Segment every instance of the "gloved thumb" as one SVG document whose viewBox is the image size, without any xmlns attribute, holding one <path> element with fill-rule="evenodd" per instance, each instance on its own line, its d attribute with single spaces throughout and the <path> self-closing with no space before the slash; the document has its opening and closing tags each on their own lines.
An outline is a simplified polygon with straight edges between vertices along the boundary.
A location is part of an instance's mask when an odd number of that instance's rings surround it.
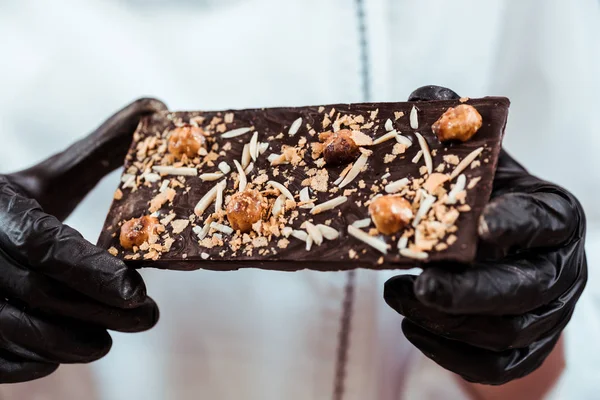
<svg viewBox="0 0 600 400">
<path fill-rule="evenodd" d="M 147 98 L 142 98 L 130 104 L 113 115 L 93 132 L 61 152 L 28 169 L 11 174 L 7 176 L 10 181 L 20 187 L 25 194 L 37 200 L 46 213 L 54 215 L 61 220 L 65 219 L 94 186 L 106 175 L 121 166 L 132 139 L 133 134 L 142 117 L 156 112 L 168 110 L 166 105 L 157 99 Z"/>
<path fill-rule="evenodd" d="M 509 193 L 498 196 L 487 204 L 479 220 L 478 233 L 483 242 L 480 251 L 480 256 L 484 256 L 485 249 L 491 250 L 486 258 L 493 258 L 502 257 L 514 251 L 556 247 L 568 243 L 576 234 L 580 222 L 577 216 L 576 205 L 565 195 L 552 188 L 546 188 L 533 193 Z"/>
</svg>

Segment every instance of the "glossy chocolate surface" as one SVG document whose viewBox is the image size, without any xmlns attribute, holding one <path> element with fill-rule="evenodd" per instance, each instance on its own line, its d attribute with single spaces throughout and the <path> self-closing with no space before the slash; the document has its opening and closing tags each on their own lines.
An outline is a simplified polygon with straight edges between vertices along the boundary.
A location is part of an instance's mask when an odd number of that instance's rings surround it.
<svg viewBox="0 0 600 400">
<path fill-rule="evenodd" d="M 509 102 L 506 98 L 490 97 L 479 99 L 471 99 L 466 102 L 475 107 L 483 117 L 483 125 L 471 140 L 464 143 L 440 143 L 431 130 L 431 125 L 450 107 L 461 104 L 459 100 L 423 102 L 342 104 L 293 108 L 278 108 L 224 111 L 159 113 L 143 119 L 124 167 L 131 167 L 137 143 L 150 135 L 165 137 L 175 126 L 175 121 L 188 122 L 192 117 L 201 116 L 207 121 L 231 112 L 235 115 L 233 122 L 227 125 L 227 131 L 252 125 L 259 134 L 258 140 L 269 144 L 268 150 L 258 157 L 253 170 L 248 176 L 249 183 L 264 170 L 269 179 L 283 183 L 291 178 L 288 188 L 295 195 L 301 191 L 307 168 L 318 168 L 311 156 L 310 143 L 319 141 L 317 133 L 328 130 L 322 127 L 323 116 L 335 108 L 332 120 L 339 114 L 363 115 L 365 122 L 369 122 L 373 111 L 378 110 L 371 129 L 359 129 L 374 139 L 386 133 L 385 122 L 390 118 L 395 129 L 414 143 L 391 162 L 385 163 L 384 156 L 391 153 L 396 140 L 391 140 L 368 148 L 373 150 L 365 170 L 347 186 L 335 193 L 311 191 L 318 204 L 342 194 L 345 189 L 357 189 L 344 204 L 332 210 L 311 216 L 309 209 L 297 209 L 300 215 L 290 226 L 299 230 L 303 221 L 310 220 L 315 224 L 326 224 L 339 231 L 340 237 L 306 250 L 304 241 L 289 236 L 287 248 L 280 248 L 276 245 L 282 237 L 272 238 L 265 250 L 269 254 L 259 254 L 260 248 L 254 248 L 251 252 L 231 250 L 228 245 L 230 236 L 223 234 L 224 245 L 211 248 L 202 247 L 192 229 L 193 225 L 202 226 L 203 222 L 197 218 L 180 233 L 170 235 L 175 241 L 168 252 L 163 253 L 157 260 L 129 260 L 130 265 L 190 270 L 200 268 L 220 270 L 228 270 L 250 267 L 280 270 L 314 269 L 321 270 L 342 270 L 362 267 L 378 269 L 397 268 L 411 268 L 422 262 L 455 261 L 469 263 L 474 259 L 477 245 L 477 221 L 490 196 L 495 169 L 508 113 Z M 420 149 L 414 131 L 421 133 L 427 141 L 432 152 L 434 170 L 443 160 L 444 155 L 455 155 L 461 160 L 477 148 L 485 147 L 478 159 L 480 166 L 468 167 L 464 172 L 469 183 L 475 177 L 481 178 L 475 187 L 467 190 L 466 202 L 471 211 L 462 212 L 456 222 L 456 241 L 443 251 L 431 250 L 426 260 L 417 260 L 401 256 L 396 246 L 399 236 L 382 236 L 389 244 L 389 251 L 385 255 L 348 234 L 348 225 L 369 217 L 366 201 L 373 196 L 372 185 L 383 187 L 381 176 L 389 169 L 388 183 L 406 177 L 418 178 L 422 176 L 423 157 L 417 164 L 411 161 Z M 119 257 L 132 256 L 132 251 L 123 251 L 118 240 L 120 224 L 129 219 L 149 214 L 148 203 L 156 195 L 161 181 L 140 186 L 136 190 L 122 189 L 123 197 L 113 202 L 98 242 L 104 249 L 117 248 Z M 172 205 L 165 204 L 159 213 L 163 216 L 173 210 L 177 219 L 188 219 L 198 202 L 218 181 L 203 182 L 198 176 L 184 176 L 183 180 L 189 189 L 179 188 Z M 280 154 L 281 145 L 297 145 L 302 136 L 307 139 L 306 168 L 290 165 L 280 165 L 278 177 L 272 175 L 273 169 L 266 157 L 272 153 Z M 226 142 L 231 142 L 231 150 L 215 161 L 213 167 L 203 166 L 198 174 L 218 171 L 217 164 L 225 160 L 235 173 L 234 160 L 240 160 L 244 144 L 249 142 L 252 132 L 230 139 L 221 139 L 221 133 L 214 133 L 209 140 L 218 143 L 221 149 Z M 325 167 L 329 174 L 328 188 L 335 187 L 334 182 L 346 166 Z M 415 104 L 418 109 L 419 129 L 412 129 L 410 125 L 410 111 Z M 301 116 L 303 124 L 294 136 L 287 135 L 290 125 Z M 235 193 L 232 183 L 227 185 L 226 196 Z M 450 173 L 455 166 L 447 164 L 444 173 Z M 214 203 L 208 209 L 205 216 L 214 211 Z M 316 131 L 310 134 L 307 124 Z M 404 112 L 403 116 L 396 119 L 398 112 Z M 450 191 L 450 181 L 446 185 Z"/>
</svg>

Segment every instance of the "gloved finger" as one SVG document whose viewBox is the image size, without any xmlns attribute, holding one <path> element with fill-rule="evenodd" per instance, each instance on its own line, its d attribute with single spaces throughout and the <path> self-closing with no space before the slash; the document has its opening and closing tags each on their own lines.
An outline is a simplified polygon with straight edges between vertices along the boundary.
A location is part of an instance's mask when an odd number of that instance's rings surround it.
<svg viewBox="0 0 600 400">
<path fill-rule="evenodd" d="M 581 220 L 577 204 L 571 202 L 569 198 L 554 191 L 546 192 L 524 193 L 508 193 L 492 199 L 485 207 L 479 221 L 478 232 L 481 239 L 485 242 L 497 248 L 500 255 L 504 255 L 516 250 L 554 247 L 568 243 L 578 236 L 578 232 Z"/>
<path fill-rule="evenodd" d="M 64 220 L 81 200 L 104 176 L 122 165 L 126 154 L 132 140 L 134 131 L 139 123 L 141 117 L 157 112 L 167 110 L 166 105 L 157 99 L 145 98 L 135 101 L 113 115 L 92 133 L 63 151 L 28 169 L 8 175 L 8 179 L 22 188 L 31 197 L 35 198 L 39 202 L 46 212 Z"/>
<path fill-rule="evenodd" d="M 426 356 L 442 367 L 459 375 L 468 381 L 486 384 L 499 385 L 521 377 L 525 376 L 539 367 L 559 339 L 561 335 L 545 337 L 531 345 L 526 349 L 513 349 L 497 352 L 483 349 L 435 335 L 422 328 L 406 319 L 402 323 L 403 332 L 408 340 Z"/>
<path fill-rule="evenodd" d="M 20 309 L 5 301 L 0 301 L 0 348 L 31 361 L 51 363 L 82 363 L 94 361 L 104 356 L 110 350 L 112 343 L 110 336 L 104 329 L 81 323 L 74 322 L 62 319 L 50 319 L 35 315 Z"/>
<path fill-rule="evenodd" d="M 159 317 L 159 312 L 156 303 L 148 296 L 140 306 L 129 309 L 123 309 L 109 306 L 92 299 L 52 279 L 38 273 L 24 269 L 7 262 L 0 252 L 0 268 L 3 272 L 0 276 L 0 292 L 9 298 L 18 300 L 32 309 L 39 310 L 47 314 L 70 318 L 112 330 L 126 332 L 139 332 L 149 329 L 155 325 Z"/>
<path fill-rule="evenodd" d="M 460 269 L 450 269 L 443 265 L 426 269 L 416 280 L 414 289 L 417 298 L 420 302 L 438 310 L 452 314 L 516 315 L 534 310 L 558 298 L 565 293 L 579 293 L 585 285 L 585 279 L 579 279 L 585 271 L 585 255 L 577 250 L 577 246 L 573 245 L 568 249 L 540 254 L 532 254 L 522 257 L 512 257 L 496 262 L 479 263 Z M 572 268 L 560 268 L 566 263 L 565 258 L 570 259 L 567 265 L 577 266 Z"/>
<path fill-rule="evenodd" d="M 41 378 L 46 376 L 55 371 L 60 365 L 56 363 L 47 363 L 30 361 L 14 355 L 10 353 L 0 350 L 0 384 L 24 382 Z"/>
<path fill-rule="evenodd" d="M 419 88 L 413 91 L 408 97 L 408 101 L 424 101 L 445 100 L 449 100 L 458 99 L 461 97 L 456 93 L 448 88 L 432 85 L 428 85 Z"/>
<path fill-rule="evenodd" d="M 75 230 L 42 211 L 35 201 L 10 192 L 10 186 L 0 186 L 0 250 L 6 253 L 4 257 L 16 265 L 21 265 L 59 281 L 67 286 L 100 302 L 119 308 L 134 308 L 143 304 L 146 298 L 146 291 L 144 283 L 138 272 L 127 267 L 124 262 L 88 242 Z"/>
<path fill-rule="evenodd" d="M 413 288 L 415 277 L 407 276 L 400 276 L 393 279 L 390 285 L 386 284 L 384 297 L 388 305 L 412 322 L 434 334 L 449 339 L 462 342 L 476 347 L 494 351 L 501 351 L 513 348 L 525 348 L 542 337 L 556 334 L 564 328 L 570 319 L 573 311 L 573 307 L 564 303 L 564 299 L 559 299 L 530 313 L 512 316 L 472 315 L 454 315 L 442 312 L 429 307 L 418 301 L 414 293 Z"/>
</svg>

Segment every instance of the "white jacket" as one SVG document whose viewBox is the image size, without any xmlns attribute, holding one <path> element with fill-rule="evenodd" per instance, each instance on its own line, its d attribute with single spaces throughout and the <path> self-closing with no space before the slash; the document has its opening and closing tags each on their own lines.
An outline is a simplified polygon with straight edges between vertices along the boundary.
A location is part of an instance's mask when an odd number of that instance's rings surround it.
<svg viewBox="0 0 600 400">
<path fill-rule="evenodd" d="M 597 341 L 588 340 L 600 334 L 597 279 L 600 211 L 595 202 L 600 192 L 599 137 L 597 130 L 597 97 L 600 92 L 600 12 L 597 0 L 465 1 L 351 0 L 153 0 L 19 0 L 0 4 L 0 171 L 22 168 L 67 146 L 121 106 L 145 94 L 163 99 L 173 109 L 213 109 L 371 101 L 403 101 L 414 88 L 427 84 L 445 85 L 466 96 L 504 95 L 513 101 L 505 143 L 510 152 L 533 172 L 573 190 L 585 206 L 589 221 L 590 282 L 567 332 L 568 369 L 554 395 L 558 399 L 593 399 L 600 363 Z M 232 272 L 143 270 L 149 292 L 162 309 L 158 327 L 141 334 L 113 334 L 114 348 L 104 359 L 88 366 L 62 366 L 57 373 L 35 382 L 0 387 L 0 399 L 180 400 L 197 399 L 332 399 L 343 296 L 348 273 L 282 273 L 248 269 Z M 423 357 L 404 339 L 400 327 L 401 317 L 386 306 L 382 298 L 383 282 L 395 273 L 357 270 L 344 399 L 416 400 L 465 398 L 448 373 Z M 95 242 L 119 177 L 113 173 L 85 200 L 68 222 Z"/>
</svg>

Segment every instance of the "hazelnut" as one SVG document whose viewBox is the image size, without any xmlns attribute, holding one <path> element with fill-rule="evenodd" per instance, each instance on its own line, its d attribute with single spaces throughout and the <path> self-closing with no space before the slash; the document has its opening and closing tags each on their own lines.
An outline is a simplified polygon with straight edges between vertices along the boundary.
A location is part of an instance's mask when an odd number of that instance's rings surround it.
<svg viewBox="0 0 600 400">
<path fill-rule="evenodd" d="M 232 228 L 237 231 L 248 232 L 252 229 L 252 225 L 263 218 L 264 215 L 267 208 L 267 203 L 263 196 L 258 191 L 249 189 L 235 194 L 231 197 L 226 209 L 227 217 Z"/>
<path fill-rule="evenodd" d="M 201 128 L 190 125 L 184 125 L 186 126 L 179 127 L 173 130 L 170 135 L 168 141 L 168 151 L 177 158 L 181 159 L 185 155 L 189 158 L 193 158 L 197 156 L 200 149 L 206 147 L 206 139 L 203 134 L 204 132 Z"/>
<path fill-rule="evenodd" d="M 359 147 L 353 139 L 351 130 L 343 129 L 330 135 L 325 141 L 323 151 L 323 155 L 326 163 L 330 165 L 338 165 L 350 163 L 355 160 L 359 153 Z"/>
<path fill-rule="evenodd" d="M 157 231 L 160 224 L 156 217 L 148 216 L 143 216 L 139 218 L 134 218 L 126 222 L 121 226 L 120 237 L 120 243 L 123 248 L 128 249 L 141 245 L 148 240 L 151 235 L 157 234 Z"/>
<path fill-rule="evenodd" d="M 468 140 L 479 130 L 482 125 L 482 118 L 478 111 L 472 105 L 462 104 L 456 107 L 448 109 L 432 126 L 432 130 L 441 142 L 456 140 L 464 142 Z"/>
<path fill-rule="evenodd" d="M 384 234 L 389 235 L 396 233 L 408 225 L 413 216 L 412 208 L 410 203 L 402 197 L 391 195 L 385 195 L 376 198 L 369 206 L 369 210 L 372 219 L 378 231 Z"/>
</svg>

